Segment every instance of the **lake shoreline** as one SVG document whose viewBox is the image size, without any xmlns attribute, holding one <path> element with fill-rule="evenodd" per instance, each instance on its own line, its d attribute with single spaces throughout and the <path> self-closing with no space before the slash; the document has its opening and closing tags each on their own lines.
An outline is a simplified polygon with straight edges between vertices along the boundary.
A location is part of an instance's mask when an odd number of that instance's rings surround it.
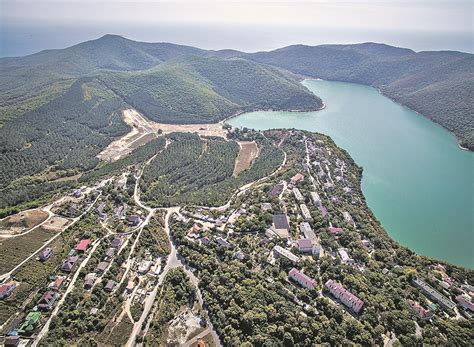
<svg viewBox="0 0 474 347">
<path fill-rule="evenodd" d="M 229 122 L 234 127 L 246 127 L 262 130 L 272 128 L 295 128 L 325 134 L 333 138 L 338 146 L 348 151 L 358 166 L 363 167 L 361 188 L 371 211 L 393 240 L 422 256 L 433 258 L 458 266 L 470 269 L 474 268 L 467 246 L 472 240 L 470 220 L 467 216 L 472 205 L 468 192 L 471 157 L 468 151 L 459 149 L 453 134 L 435 122 L 426 122 L 427 117 L 413 117 L 420 114 L 389 98 L 375 88 L 378 93 L 370 92 L 370 86 L 353 83 L 307 78 L 316 82 L 305 86 L 325 101 L 326 111 L 321 114 L 314 113 L 313 118 L 276 112 L 276 114 L 265 113 L 253 116 L 244 116 L 240 120 Z M 451 237 L 459 237 L 459 247 L 451 247 L 448 252 L 442 245 L 451 244 Z M 456 180 L 444 180 L 445 175 L 456 176 Z M 429 200 L 422 197 L 427 194 L 433 194 Z M 331 83 L 341 83 L 341 88 Z M 386 102 L 380 102 L 380 98 L 385 98 Z"/>
</svg>

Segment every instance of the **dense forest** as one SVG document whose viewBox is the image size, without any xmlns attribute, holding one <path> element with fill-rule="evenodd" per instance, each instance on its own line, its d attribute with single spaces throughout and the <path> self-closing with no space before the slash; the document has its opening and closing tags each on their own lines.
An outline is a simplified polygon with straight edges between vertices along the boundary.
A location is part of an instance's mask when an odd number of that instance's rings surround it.
<svg viewBox="0 0 474 347">
<path fill-rule="evenodd" d="M 101 80 L 125 100 L 129 104 L 153 120 L 166 123 L 203 123 L 216 122 L 237 112 L 256 109 L 305 110 L 313 110 L 321 108 L 322 104 L 321 100 L 302 86 L 273 69 L 242 59 L 229 59 L 194 57 L 193 56 L 170 61 L 159 65 L 151 69 L 137 72 L 117 73 L 108 73 L 100 76 Z"/>
<path fill-rule="evenodd" d="M 112 93 L 97 80 L 91 77 L 78 80 L 62 95 L 42 106 L 10 121 L 0 128 L 0 209 L 37 199 L 48 192 L 69 184 L 61 179 L 93 168 L 100 162 L 95 156 L 116 137 L 124 134 L 130 129 L 122 120 L 118 109 L 125 105 L 122 100 Z"/>
<path fill-rule="evenodd" d="M 217 206 L 225 204 L 235 190 L 241 186 L 256 180 L 269 174 L 276 170 L 283 160 L 283 153 L 272 145 L 263 136 L 255 136 L 261 148 L 260 153 L 252 166 L 235 177 L 232 175 L 239 147 L 236 141 L 226 141 L 220 138 L 212 138 L 202 139 L 193 134 L 184 134 L 174 133 L 168 137 L 173 141 L 166 149 L 157 155 L 145 169 L 140 183 L 140 187 L 143 194 L 143 199 L 155 206 L 172 206 L 180 204 L 188 204 Z"/>
</svg>

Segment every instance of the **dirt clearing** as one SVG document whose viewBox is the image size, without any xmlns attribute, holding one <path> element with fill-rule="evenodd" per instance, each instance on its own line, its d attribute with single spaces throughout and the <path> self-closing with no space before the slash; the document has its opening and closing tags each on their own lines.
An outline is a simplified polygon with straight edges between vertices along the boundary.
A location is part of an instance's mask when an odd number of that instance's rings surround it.
<svg viewBox="0 0 474 347">
<path fill-rule="evenodd" d="M 157 131 L 160 129 L 164 134 L 175 132 L 185 132 L 196 133 L 202 136 L 214 136 L 226 138 L 226 133 L 223 128 L 222 124 L 218 123 L 206 124 L 173 124 L 153 123 L 152 127 Z"/>
<path fill-rule="evenodd" d="M 111 143 L 100 153 L 96 156 L 101 160 L 108 161 L 115 161 L 125 156 L 137 147 L 146 143 L 155 137 L 155 131 L 152 126 L 152 122 L 148 120 L 135 110 L 131 109 L 122 111 L 123 121 L 132 127 L 131 131 L 120 138 Z"/>
<path fill-rule="evenodd" d="M 108 161 L 115 161 L 127 155 L 133 150 L 145 144 L 161 134 L 166 134 L 174 132 L 187 132 L 196 133 L 202 136 L 216 136 L 226 138 L 226 133 L 223 128 L 222 124 L 218 123 L 212 124 L 166 124 L 154 122 L 149 120 L 133 109 L 127 109 L 122 112 L 123 120 L 132 127 L 130 132 L 112 142 L 100 153 L 96 156 L 101 160 Z"/>
<path fill-rule="evenodd" d="M 246 141 L 244 142 L 238 142 L 240 149 L 239 153 L 236 159 L 236 162 L 233 173 L 233 176 L 237 176 L 241 172 L 249 168 L 252 164 L 255 159 L 258 155 L 258 148 L 255 141 L 250 142 Z"/>
<path fill-rule="evenodd" d="M 61 231 L 71 222 L 69 219 L 57 216 L 53 216 L 49 221 L 42 225 L 42 228 L 49 231 L 57 232 Z"/>
<path fill-rule="evenodd" d="M 0 221 L 0 235 L 14 235 L 30 229 L 38 225 L 44 221 L 48 218 L 48 213 L 39 209 L 34 209 L 26 211 L 7 217 Z"/>
</svg>

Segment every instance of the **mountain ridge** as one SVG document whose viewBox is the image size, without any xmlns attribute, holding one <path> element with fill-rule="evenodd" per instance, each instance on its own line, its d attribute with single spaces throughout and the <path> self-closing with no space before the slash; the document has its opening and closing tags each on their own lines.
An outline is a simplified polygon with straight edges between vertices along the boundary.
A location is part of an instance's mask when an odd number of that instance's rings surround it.
<svg viewBox="0 0 474 347">
<path fill-rule="evenodd" d="M 0 58 L 0 109 L 6 116 L 0 116 L 0 123 L 17 116 L 17 109 L 29 111 L 28 102 L 23 100 L 24 90 L 38 94 L 32 103 L 36 106 L 53 93 L 57 95 L 65 91 L 70 79 L 113 71 L 131 71 L 146 70 L 170 60 L 182 57 L 216 57 L 224 59 L 241 58 L 302 76 L 370 85 L 378 89 L 385 95 L 395 101 L 410 108 L 444 127 L 456 135 L 461 146 L 474 150 L 474 121 L 472 96 L 474 92 L 474 55 L 455 51 L 426 51 L 416 52 L 410 49 L 392 46 L 382 43 L 367 42 L 349 45 L 340 44 L 311 46 L 300 44 L 283 47 L 276 50 L 248 53 L 230 49 L 216 50 L 206 50 L 189 46 L 163 42 L 155 43 L 134 41 L 118 35 L 107 34 L 97 39 L 88 41 L 60 50 L 47 50 L 24 57 L 14 58 Z M 21 99 L 20 108 L 13 103 Z M 42 95 L 40 89 L 45 91 Z"/>
</svg>

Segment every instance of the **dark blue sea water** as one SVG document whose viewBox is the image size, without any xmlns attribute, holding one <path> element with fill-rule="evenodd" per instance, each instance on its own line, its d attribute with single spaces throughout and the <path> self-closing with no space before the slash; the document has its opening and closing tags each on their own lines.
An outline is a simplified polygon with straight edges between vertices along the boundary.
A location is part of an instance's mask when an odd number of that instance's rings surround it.
<svg viewBox="0 0 474 347">
<path fill-rule="evenodd" d="M 416 51 L 427 50 L 455 50 L 473 53 L 472 33 L 436 33 L 380 30 L 380 31 L 293 27 L 289 28 L 283 26 L 215 25 L 211 26 L 201 25 L 168 25 L 158 24 L 151 26 L 130 26 L 125 23 L 119 26 L 115 24 L 101 24 L 63 25 L 59 27 L 52 25 L 30 25 L 26 23 L 0 23 L 0 56 L 20 56 L 34 53 L 45 49 L 64 48 L 88 40 L 96 39 L 106 34 L 118 34 L 134 40 L 153 42 L 170 42 L 195 46 L 206 49 L 219 49 L 230 48 L 250 52 L 274 49 L 293 44 L 304 44 L 313 45 L 333 43 L 344 43 L 379 42 L 402 47 L 410 48 Z"/>
</svg>

